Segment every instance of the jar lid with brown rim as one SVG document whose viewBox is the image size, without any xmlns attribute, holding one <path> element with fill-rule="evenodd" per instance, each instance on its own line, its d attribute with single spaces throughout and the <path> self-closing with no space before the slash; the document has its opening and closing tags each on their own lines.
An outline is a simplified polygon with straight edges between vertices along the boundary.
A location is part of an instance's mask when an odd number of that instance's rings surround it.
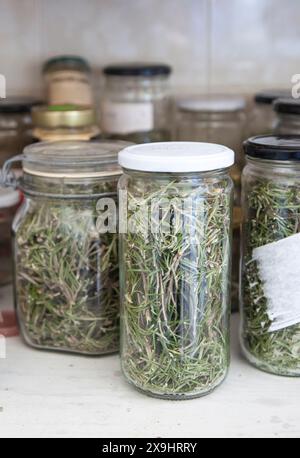
<svg viewBox="0 0 300 458">
<path fill-rule="evenodd" d="M 32 119 L 35 127 L 46 128 L 61 128 L 59 127 L 78 128 L 92 126 L 96 125 L 96 116 L 94 108 L 69 104 L 67 105 L 52 105 L 35 107 L 32 111 Z"/>
</svg>

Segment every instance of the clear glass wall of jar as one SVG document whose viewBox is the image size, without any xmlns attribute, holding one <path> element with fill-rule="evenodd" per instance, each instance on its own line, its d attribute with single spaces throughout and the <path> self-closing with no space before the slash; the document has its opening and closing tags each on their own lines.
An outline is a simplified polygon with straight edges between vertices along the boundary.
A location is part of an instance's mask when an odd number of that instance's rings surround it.
<svg viewBox="0 0 300 458">
<path fill-rule="evenodd" d="M 275 374 L 289 376 L 300 376 L 300 315 L 299 311 L 300 291 L 299 285 L 300 271 L 300 226 L 299 222 L 300 206 L 300 138 L 295 137 L 262 136 L 250 139 L 246 144 L 247 164 L 244 170 L 242 182 L 243 188 L 243 211 L 244 215 L 243 228 L 242 278 L 240 295 L 242 316 L 241 341 L 243 351 L 247 359 L 258 368 Z"/>
<path fill-rule="evenodd" d="M 101 103 L 101 127 L 105 137 L 127 140 L 137 143 L 142 143 L 166 141 L 170 139 L 170 112 L 169 79 L 171 73 L 171 69 L 168 65 L 152 64 L 132 64 L 128 65 L 114 65 L 104 68 L 105 86 Z"/>
<path fill-rule="evenodd" d="M 17 207 L 21 200 L 21 196 L 19 192 L 14 190 L 0 187 L 0 286 L 9 284 L 12 280 L 13 265 L 12 256 L 12 248 L 11 231 L 12 223 Z"/>
<path fill-rule="evenodd" d="M 0 166 L 2 166 L 6 160 L 22 152 L 25 146 L 32 143 L 32 125 L 31 114 L 30 114 L 32 107 L 40 103 L 36 100 L 28 97 L 9 97 L 6 99 L 0 99 Z"/>
<path fill-rule="evenodd" d="M 300 135 L 300 101 L 292 99 L 278 99 L 274 104 L 274 109 L 277 114 L 277 118 L 274 129 L 274 135 Z"/>
<path fill-rule="evenodd" d="M 46 85 L 47 101 L 49 105 L 76 104 L 85 106 L 89 106 L 93 105 L 93 96 L 91 82 L 91 69 L 89 63 L 84 59 L 78 56 L 66 55 L 61 56 L 56 56 L 46 61 L 43 67 L 43 73 Z"/>
<path fill-rule="evenodd" d="M 278 90 L 274 89 L 272 90 L 268 90 L 257 93 L 254 97 L 254 106 L 252 111 L 250 114 L 248 135 L 254 136 L 273 133 L 276 117 L 275 113 L 273 109 L 273 102 L 279 98 L 287 98 L 291 97 L 291 91 L 285 90 Z"/>
<path fill-rule="evenodd" d="M 17 313 L 23 338 L 29 345 L 42 349 L 58 350 L 93 355 L 99 355 L 114 352 L 119 349 L 119 288 L 118 284 L 119 272 L 117 242 L 118 238 L 116 227 L 108 231 L 102 229 L 103 209 L 103 200 L 112 212 L 116 206 L 117 194 L 117 182 L 121 172 L 117 162 L 117 152 L 127 144 L 119 143 L 105 143 L 65 142 L 38 143 L 25 149 L 24 155 L 16 159 L 22 161 L 24 174 L 21 183 L 21 188 L 25 196 L 25 200 L 13 223 L 15 262 L 15 293 Z M 4 170 L 4 177 L 11 177 L 8 173 L 9 163 Z"/>
<path fill-rule="evenodd" d="M 93 108 L 85 107 L 74 105 L 53 105 L 38 107 L 32 110 L 32 118 L 34 127 L 33 134 L 34 138 L 40 141 L 61 141 L 65 140 L 70 141 L 86 141 L 99 138 L 100 130 L 97 124 L 95 112 Z"/>
<path fill-rule="evenodd" d="M 172 142 L 138 146 L 126 149 L 119 154 L 119 162 L 125 171 L 119 183 L 119 199 L 122 204 L 123 225 L 120 236 L 121 306 L 121 362 L 126 379 L 138 389 L 152 396 L 171 399 L 187 399 L 207 394 L 219 385 L 226 376 L 230 360 L 229 343 L 230 281 L 231 263 L 231 219 L 233 184 L 228 171 L 234 160 L 234 153 L 226 147 L 198 143 Z"/>
</svg>

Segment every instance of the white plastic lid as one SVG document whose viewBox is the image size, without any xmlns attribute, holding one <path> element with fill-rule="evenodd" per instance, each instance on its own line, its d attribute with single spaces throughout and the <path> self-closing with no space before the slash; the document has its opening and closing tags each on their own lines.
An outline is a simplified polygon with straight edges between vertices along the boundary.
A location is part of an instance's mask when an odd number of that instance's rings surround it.
<svg viewBox="0 0 300 458">
<path fill-rule="evenodd" d="M 17 191 L 10 188 L 6 188 L 0 187 L 0 209 L 13 207 L 13 206 L 17 205 L 20 201 L 20 193 Z"/>
<path fill-rule="evenodd" d="M 244 110 L 246 105 L 245 99 L 241 97 L 229 96 L 215 96 L 203 96 L 189 97 L 182 99 L 178 99 L 177 104 L 178 108 L 184 111 L 197 112 L 209 112 L 213 113 L 220 112 L 234 112 Z"/>
<path fill-rule="evenodd" d="M 119 153 L 119 164 L 124 168 L 137 171 L 156 172 L 172 172 L 177 173 L 200 172 L 210 171 L 219 169 L 228 168 L 234 164 L 234 152 L 230 149 L 224 146 L 210 143 L 186 142 L 167 142 L 165 143 L 156 143 L 131 146 L 126 148 Z"/>
</svg>

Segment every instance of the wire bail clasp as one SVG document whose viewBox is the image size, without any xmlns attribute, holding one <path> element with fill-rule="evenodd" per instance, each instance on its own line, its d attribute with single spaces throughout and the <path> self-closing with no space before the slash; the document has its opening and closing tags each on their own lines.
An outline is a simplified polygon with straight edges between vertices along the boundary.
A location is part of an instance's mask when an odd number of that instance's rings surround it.
<svg viewBox="0 0 300 458">
<path fill-rule="evenodd" d="M 1 186 L 6 187 L 11 187 L 15 189 L 17 188 L 19 184 L 19 180 L 15 174 L 11 169 L 13 164 L 18 162 L 22 162 L 24 155 L 18 155 L 6 161 L 3 166 L 1 172 L 0 178 L 0 182 Z"/>
</svg>

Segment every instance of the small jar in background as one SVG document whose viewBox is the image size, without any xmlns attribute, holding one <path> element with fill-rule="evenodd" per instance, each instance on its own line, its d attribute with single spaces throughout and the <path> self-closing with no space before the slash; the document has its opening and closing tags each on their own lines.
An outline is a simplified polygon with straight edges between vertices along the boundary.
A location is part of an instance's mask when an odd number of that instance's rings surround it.
<svg viewBox="0 0 300 458">
<path fill-rule="evenodd" d="M 111 138 L 128 140 L 137 143 L 142 143 L 166 141 L 170 140 L 170 113 L 169 80 L 171 69 L 168 65 L 154 64 L 137 64 L 113 65 L 104 68 L 105 86 L 101 103 L 101 129 L 107 138 Z"/>
<path fill-rule="evenodd" d="M 274 134 L 279 135 L 300 135 L 300 101 L 293 99 L 277 99 L 274 104 L 274 109 L 277 114 L 277 118 L 274 129 Z"/>
<path fill-rule="evenodd" d="M 13 266 L 12 259 L 12 240 L 11 236 L 13 219 L 16 211 L 21 199 L 21 194 L 17 191 L 12 189 L 0 187 L 0 287 L 11 283 L 12 279 Z"/>
<path fill-rule="evenodd" d="M 49 141 L 78 140 L 87 141 L 99 137 L 100 130 L 96 123 L 96 115 L 94 109 L 90 107 L 85 107 L 73 105 L 55 105 L 51 106 L 44 106 L 38 107 L 32 110 L 33 132 L 33 137 L 40 141 Z"/>
<path fill-rule="evenodd" d="M 33 107 L 41 103 L 37 100 L 29 97 L 9 97 L 5 99 L 0 99 L 0 166 L 2 166 L 6 160 L 22 152 L 24 147 L 32 143 L 32 124 L 31 113 L 32 107 Z"/>
<path fill-rule="evenodd" d="M 47 101 L 49 105 L 74 104 L 89 106 L 93 105 L 93 98 L 91 82 L 91 69 L 89 63 L 83 58 L 76 56 L 67 56 L 57 56 L 46 61 L 43 67 L 43 74 L 45 79 L 47 95 Z"/>
<path fill-rule="evenodd" d="M 300 376 L 300 288 L 299 284 L 300 270 L 300 136 L 260 136 L 249 139 L 245 144 L 247 164 L 243 171 L 242 186 L 243 190 L 242 273 L 240 297 L 242 318 L 241 333 L 241 343 L 243 352 L 249 362 L 258 368 L 274 374 L 288 376 Z"/>
<path fill-rule="evenodd" d="M 291 98 L 291 91 L 287 90 L 275 90 L 268 90 L 257 93 L 254 97 L 254 105 L 252 110 L 249 116 L 249 123 L 248 136 L 254 136 L 273 133 L 275 123 L 276 119 L 276 115 L 273 109 L 273 102 L 279 98 Z"/>
</svg>

